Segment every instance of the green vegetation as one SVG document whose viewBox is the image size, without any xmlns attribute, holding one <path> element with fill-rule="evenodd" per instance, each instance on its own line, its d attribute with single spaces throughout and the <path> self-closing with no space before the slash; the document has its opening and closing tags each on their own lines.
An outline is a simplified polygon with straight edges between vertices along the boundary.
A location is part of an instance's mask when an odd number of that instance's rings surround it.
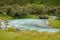
<svg viewBox="0 0 60 40">
<path fill-rule="evenodd" d="M 45 15 L 50 19 L 54 18 L 50 15 Z"/>
<path fill-rule="evenodd" d="M 9 20 L 13 19 L 13 17 L 6 15 L 0 15 L 0 19 L 5 20 Z"/>
<path fill-rule="evenodd" d="M 31 31 L 29 30 L 17 32 L 10 31 L 0 30 L 0 40 L 60 40 L 60 32 L 54 33 L 42 32 L 35 31 L 33 30 Z"/>
<path fill-rule="evenodd" d="M 17 34 L 13 32 L 9 32 L 2 30 L 0 30 L 0 40 L 13 40 L 13 39 L 16 35 Z"/>
<path fill-rule="evenodd" d="M 10 27 L 9 27 L 7 31 L 10 32 L 17 32 L 19 30 L 14 29 L 16 28 Z"/>
<path fill-rule="evenodd" d="M 60 0 L 0 0 L 0 19 L 5 20 L 16 19 L 20 18 L 18 19 L 27 18 L 31 18 L 35 19 L 42 18 L 51 18 L 49 19 L 53 18 L 50 16 L 56 16 L 59 18 L 55 20 L 51 20 L 49 21 L 51 26 L 53 26 L 53 28 L 60 28 L 60 22 L 59 24 L 60 20 Z M 27 30 L 28 31 L 20 31 L 20 32 L 13 28 L 8 28 L 8 30 L 1 30 L 0 28 L 0 40 L 60 40 L 60 32 L 56 33 L 40 32 Z M 46 15 L 46 16 L 45 17 L 45 15 Z M 39 18 L 39 16 L 40 16 L 40 17 Z M 7 24 L 6 25 L 7 27 Z"/>
<path fill-rule="evenodd" d="M 2 6 L 6 4 L 11 5 L 17 4 L 22 5 L 29 4 L 27 3 L 32 4 L 41 4 L 51 6 L 49 5 L 56 6 L 60 6 L 60 0 L 0 0 L 0 5 Z"/>
<path fill-rule="evenodd" d="M 17 4 L 14 5 L 6 5 L 0 8 L 0 14 L 2 14 L 10 16 L 14 18 L 25 18 L 27 15 L 28 17 L 26 18 L 30 18 L 29 17 L 29 15 L 27 14 L 33 15 L 37 15 L 39 18 L 39 15 L 51 15 L 59 17 L 60 20 L 60 7 L 58 6 L 47 6 L 34 4 L 27 4 L 23 6 L 21 6 Z M 34 16 L 32 16 L 32 17 L 36 17 Z M 31 15 L 30 17 L 31 19 Z"/>
<path fill-rule="evenodd" d="M 50 20 L 49 22 L 52 27 L 55 28 L 60 28 L 60 20 Z"/>
<path fill-rule="evenodd" d="M 28 13 L 32 15 L 38 15 L 36 16 L 42 15 L 51 15 L 58 16 L 60 20 L 60 5 L 58 4 L 60 4 L 59 0 L 44 0 L 46 1 L 42 0 L 0 0 L 0 14 L 2 14 L 10 16 L 14 18 L 25 18 L 27 15 L 27 18 L 31 18 L 31 16 L 29 17 Z M 35 17 L 35 16 L 32 16 L 32 18 Z"/>
<path fill-rule="evenodd" d="M 29 18 L 34 19 L 38 19 L 40 18 L 36 15 L 29 14 L 23 18 L 28 18 L 31 19 Z"/>
</svg>

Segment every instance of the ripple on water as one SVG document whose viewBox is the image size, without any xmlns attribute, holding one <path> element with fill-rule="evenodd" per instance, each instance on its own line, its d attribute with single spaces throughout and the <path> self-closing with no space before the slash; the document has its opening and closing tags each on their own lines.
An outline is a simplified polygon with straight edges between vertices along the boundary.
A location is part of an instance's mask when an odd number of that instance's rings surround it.
<svg viewBox="0 0 60 40">
<path fill-rule="evenodd" d="M 57 29 L 49 28 L 48 24 L 45 22 L 49 20 L 47 19 L 19 19 L 17 20 L 11 20 L 9 21 L 9 25 L 12 25 L 21 30 L 26 30 L 27 29 L 31 30 L 35 30 L 43 32 L 43 31 L 52 32 L 56 32 L 60 30 L 60 29 Z"/>
</svg>

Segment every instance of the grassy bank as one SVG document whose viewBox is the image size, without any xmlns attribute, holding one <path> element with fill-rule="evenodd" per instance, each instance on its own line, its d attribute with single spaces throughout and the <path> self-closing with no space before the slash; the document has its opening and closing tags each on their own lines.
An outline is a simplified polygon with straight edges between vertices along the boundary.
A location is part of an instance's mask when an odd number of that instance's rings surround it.
<svg viewBox="0 0 60 40">
<path fill-rule="evenodd" d="M 28 30 L 26 31 L 14 32 L 11 31 L 11 32 L 3 30 L 0 30 L 0 40 L 60 40 L 60 32 L 54 33 L 43 32 L 31 31 Z"/>
<path fill-rule="evenodd" d="M 39 19 L 39 16 L 37 15 L 28 14 L 28 15 L 23 18 L 34 19 Z"/>
<path fill-rule="evenodd" d="M 10 16 L 1 14 L 0 17 L 0 19 L 5 20 L 9 20 L 16 19 L 20 19 L 22 18 L 14 17 Z M 40 16 L 36 15 L 29 14 L 23 17 L 25 19 L 39 19 L 39 17 Z"/>
<path fill-rule="evenodd" d="M 4 14 L 0 15 L 0 19 L 5 20 L 9 20 L 13 19 L 13 17 L 6 15 L 2 15 Z"/>
<path fill-rule="evenodd" d="M 52 27 L 53 25 L 53 28 L 60 28 L 60 20 L 50 20 L 49 22 Z"/>
</svg>

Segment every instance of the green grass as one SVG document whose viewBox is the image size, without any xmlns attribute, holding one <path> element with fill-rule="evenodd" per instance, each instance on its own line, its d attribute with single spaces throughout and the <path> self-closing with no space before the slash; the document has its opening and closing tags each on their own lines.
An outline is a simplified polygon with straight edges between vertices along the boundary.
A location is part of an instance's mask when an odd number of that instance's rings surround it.
<svg viewBox="0 0 60 40">
<path fill-rule="evenodd" d="M 53 33 L 43 32 L 31 31 L 29 30 L 17 32 L 9 32 L 4 30 L 0 30 L 0 40 L 60 40 L 60 32 L 56 33 Z"/>
<path fill-rule="evenodd" d="M 28 15 L 23 18 L 35 19 L 37 19 L 40 18 L 36 15 L 28 14 Z"/>
<path fill-rule="evenodd" d="M 16 35 L 17 34 L 13 32 L 9 32 L 2 30 L 0 30 L 0 40 L 13 40 L 13 39 Z"/>
<path fill-rule="evenodd" d="M 60 20 L 50 20 L 49 22 L 52 27 L 53 25 L 53 28 L 60 28 Z"/>
<path fill-rule="evenodd" d="M 52 19 L 52 16 L 46 14 L 45 16 L 49 18 L 50 19 Z"/>
<path fill-rule="evenodd" d="M 13 19 L 13 17 L 6 15 L 1 14 L 3 15 L 1 15 L 0 13 L 0 19 L 5 20 L 9 20 Z"/>
<path fill-rule="evenodd" d="M 10 16 L 1 14 L 0 17 L 0 19 L 5 20 L 17 19 L 19 19 L 15 17 L 15 18 Z M 36 15 L 29 14 L 23 18 L 33 19 L 37 19 L 40 18 Z"/>
</svg>

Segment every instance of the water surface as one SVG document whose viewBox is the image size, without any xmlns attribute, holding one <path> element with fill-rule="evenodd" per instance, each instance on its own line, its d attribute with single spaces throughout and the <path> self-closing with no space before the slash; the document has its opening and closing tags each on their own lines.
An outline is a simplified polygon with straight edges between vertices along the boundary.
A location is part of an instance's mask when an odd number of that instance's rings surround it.
<svg viewBox="0 0 60 40">
<path fill-rule="evenodd" d="M 48 25 L 48 19 L 19 19 L 15 20 L 11 20 L 9 21 L 9 25 L 13 26 L 18 29 L 23 30 L 27 30 L 27 29 L 31 30 L 35 30 L 43 32 L 43 31 L 52 32 L 56 32 L 60 30 L 60 29 L 58 29 L 50 28 L 52 27 Z"/>
</svg>

